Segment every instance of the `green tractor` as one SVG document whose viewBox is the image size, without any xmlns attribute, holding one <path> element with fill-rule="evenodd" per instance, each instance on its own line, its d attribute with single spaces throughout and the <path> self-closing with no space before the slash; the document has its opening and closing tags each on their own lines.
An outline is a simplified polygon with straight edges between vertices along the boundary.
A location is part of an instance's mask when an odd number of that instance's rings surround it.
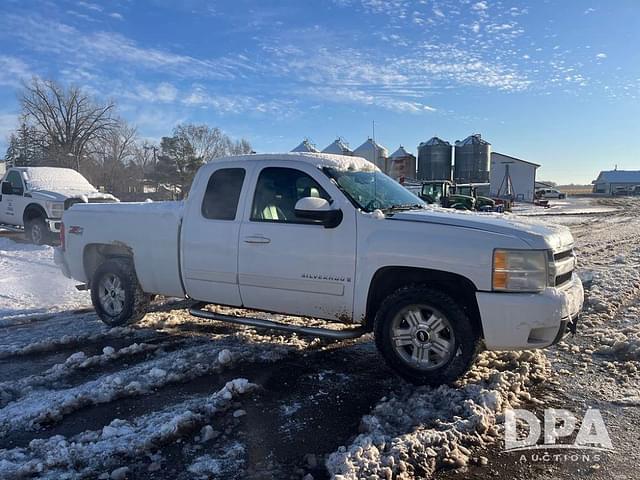
<svg viewBox="0 0 640 480">
<path fill-rule="evenodd" d="M 450 181 L 444 180 L 438 181 L 423 181 L 420 197 L 429 204 L 438 204 L 445 208 L 452 208 L 462 210 L 472 210 L 476 209 L 476 199 L 472 196 L 456 193 L 454 184 Z"/>
<path fill-rule="evenodd" d="M 479 185 L 467 184 L 458 184 L 453 187 L 456 194 L 458 195 L 469 196 L 475 199 L 475 208 L 477 211 L 490 212 L 494 212 L 499 210 L 496 206 L 496 201 L 488 197 L 481 194 L 478 188 L 485 185 L 483 184 Z"/>
</svg>

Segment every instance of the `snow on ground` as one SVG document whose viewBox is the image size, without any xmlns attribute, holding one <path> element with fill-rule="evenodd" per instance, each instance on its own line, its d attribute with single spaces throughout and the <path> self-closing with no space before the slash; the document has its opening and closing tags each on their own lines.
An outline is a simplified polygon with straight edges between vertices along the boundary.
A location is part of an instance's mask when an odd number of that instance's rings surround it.
<svg viewBox="0 0 640 480">
<path fill-rule="evenodd" d="M 84 308 L 90 306 L 89 292 L 80 292 L 74 288 L 77 282 L 67 279 L 61 275 L 59 268 L 53 263 L 53 248 L 49 246 L 38 246 L 16 242 L 12 239 L 0 236 L 0 325 L 7 324 L 12 318 L 51 312 Z"/>
<path fill-rule="evenodd" d="M 151 450 L 196 430 L 198 426 L 202 426 L 216 414 L 227 410 L 234 405 L 232 401 L 237 396 L 253 391 L 257 387 L 244 379 L 235 379 L 227 384 L 219 391 L 210 396 L 191 399 L 130 421 L 116 419 L 99 431 L 86 431 L 70 439 L 59 436 L 55 436 L 45 439 L 32 440 L 27 448 L 19 448 L 8 450 L 0 450 L 0 478 L 18 478 L 37 474 L 45 478 L 56 479 L 70 472 L 74 473 L 73 477 L 92 476 L 99 472 L 111 469 L 118 471 L 123 460 Z M 207 473 L 207 467 L 212 473 L 221 474 L 235 471 L 236 464 L 229 457 L 214 463 L 202 458 L 191 466 L 196 474 Z M 111 478 L 115 478 L 112 471 Z"/>
<path fill-rule="evenodd" d="M 548 378 L 545 354 L 538 351 L 504 353 L 486 352 L 481 355 L 474 367 L 457 386 L 424 387 L 414 388 L 409 386 L 387 398 L 383 398 L 362 421 L 361 432 L 348 447 L 341 447 L 327 460 L 327 468 L 336 479 L 387 478 L 407 479 L 431 477 L 437 469 L 449 467 L 463 467 L 471 461 L 480 464 L 487 460 L 473 454 L 473 449 L 495 443 L 500 439 L 499 423 L 505 408 L 516 408 L 524 402 L 531 402 L 530 387 Z"/>
<path fill-rule="evenodd" d="M 516 203 L 511 210 L 513 214 L 521 216 L 538 216 L 561 215 L 587 215 L 600 214 L 614 212 L 618 208 L 610 206 L 594 205 L 594 199 L 587 197 L 570 197 L 565 199 L 549 199 L 549 207 L 547 208 L 526 203 Z"/>
</svg>

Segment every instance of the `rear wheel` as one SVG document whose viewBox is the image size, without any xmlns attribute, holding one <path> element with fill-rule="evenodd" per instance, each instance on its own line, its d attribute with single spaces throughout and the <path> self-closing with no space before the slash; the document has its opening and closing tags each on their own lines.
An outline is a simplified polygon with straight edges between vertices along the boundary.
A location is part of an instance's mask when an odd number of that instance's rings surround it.
<svg viewBox="0 0 640 480">
<path fill-rule="evenodd" d="M 28 240 L 32 243 L 38 245 L 43 245 L 48 243 L 51 236 L 51 233 L 48 228 L 43 218 L 37 217 L 28 221 L 25 226 L 25 230 Z"/>
<path fill-rule="evenodd" d="M 119 326 L 135 322 L 143 318 L 151 297 L 143 292 L 137 278 L 133 264 L 130 260 L 122 258 L 116 258 L 105 261 L 96 269 L 91 282 L 91 296 L 93 305 L 100 319 L 109 326 Z"/>
<path fill-rule="evenodd" d="M 470 320 L 461 307 L 449 296 L 442 292 L 423 286 L 414 285 L 401 288 L 384 300 L 376 316 L 374 328 L 377 347 L 388 363 L 400 376 L 413 383 L 435 385 L 451 383 L 460 377 L 469 369 L 475 358 L 479 349 L 479 336 L 475 331 Z"/>
</svg>

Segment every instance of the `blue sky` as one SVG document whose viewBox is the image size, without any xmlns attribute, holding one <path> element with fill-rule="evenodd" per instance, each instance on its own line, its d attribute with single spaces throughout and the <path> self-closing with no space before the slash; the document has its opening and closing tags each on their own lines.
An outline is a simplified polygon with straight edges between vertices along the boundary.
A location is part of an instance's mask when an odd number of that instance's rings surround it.
<svg viewBox="0 0 640 480">
<path fill-rule="evenodd" d="M 640 3 L 636 0 L 595 1 L 561 0 L 511 1 L 499 0 L 325 0 L 275 1 L 133 0 L 95 1 L 3 0 L 0 15 L 0 147 L 4 153 L 8 133 L 17 123 L 19 82 L 35 75 L 82 86 L 98 98 L 116 99 L 121 115 L 138 126 L 141 136 L 157 140 L 181 121 L 205 122 L 222 128 L 232 136 L 249 138 L 257 151 L 288 151 L 307 136 L 322 148 L 341 135 L 355 148 L 366 139 L 375 119 L 377 139 L 393 152 L 401 143 L 411 150 L 435 134 L 452 142 L 478 131 L 493 144 L 494 150 L 543 164 L 537 177 L 562 182 L 589 183 L 602 168 L 640 169 Z"/>
</svg>

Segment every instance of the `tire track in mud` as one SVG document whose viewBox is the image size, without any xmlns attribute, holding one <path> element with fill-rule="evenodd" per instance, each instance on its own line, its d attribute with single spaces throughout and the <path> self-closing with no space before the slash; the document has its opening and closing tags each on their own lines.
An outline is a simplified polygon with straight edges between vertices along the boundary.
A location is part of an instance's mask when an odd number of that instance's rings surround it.
<svg viewBox="0 0 640 480">
<path fill-rule="evenodd" d="M 244 463 L 251 467 L 236 478 L 288 478 L 295 469 L 305 468 L 319 479 L 326 475 L 322 458 L 350 439 L 357 430 L 362 416 L 368 413 L 378 400 L 401 382 L 387 369 L 371 342 L 342 345 L 338 344 L 314 351 L 300 353 L 293 351 L 279 360 L 271 362 L 238 362 L 228 369 L 200 376 L 192 380 L 163 386 L 142 396 L 117 399 L 108 403 L 88 406 L 71 413 L 59 422 L 36 432 L 17 432 L 11 435 L 10 447 L 25 447 L 31 440 L 51 438 L 58 434 L 70 438 L 89 430 L 99 430 L 117 419 L 131 422 L 142 416 L 191 399 L 204 398 L 234 378 L 245 378 L 262 387 L 232 407 L 242 409 L 247 413 L 240 418 L 230 417 L 214 426 L 220 433 L 220 438 L 191 450 L 187 445 L 193 441 L 193 434 L 182 437 L 184 441 L 162 448 L 163 460 L 170 468 L 161 474 L 159 478 L 174 478 L 181 472 L 185 472 L 196 455 L 220 455 L 220 447 L 236 441 L 245 446 Z M 143 453 L 130 466 L 143 472 L 147 463 Z M 307 465 L 305 454 L 317 455 L 318 460 L 311 466 Z"/>
</svg>

